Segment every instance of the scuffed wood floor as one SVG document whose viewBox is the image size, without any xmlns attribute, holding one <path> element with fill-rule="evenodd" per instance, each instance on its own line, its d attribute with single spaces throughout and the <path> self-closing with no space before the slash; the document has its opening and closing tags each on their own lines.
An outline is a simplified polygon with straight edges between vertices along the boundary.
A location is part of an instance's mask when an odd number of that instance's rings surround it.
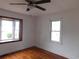
<svg viewBox="0 0 79 59">
<path fill-rule="evenodd" d="M 13 53 L 5 55 L 0 57 L 0 59 L 68 59 L 66 58 L 52 53 L 39 48 L 35 47 L 31 47 L 31 48 L 26 49 Z"/>
</svg>

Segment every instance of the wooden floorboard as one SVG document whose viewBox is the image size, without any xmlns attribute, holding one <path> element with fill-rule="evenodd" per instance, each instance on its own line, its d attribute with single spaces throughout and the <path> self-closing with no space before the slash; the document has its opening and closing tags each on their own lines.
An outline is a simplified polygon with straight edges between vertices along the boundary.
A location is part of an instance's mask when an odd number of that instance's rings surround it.
<svg viewBox="0 0 79 59">
<path fill-rule="evenodd" d="M 68 59 L 66 58 L 55 54 L 42 49 L 36 47 L 32 47 L 27 49 L 26 49 L 12 53 L 5 55 L 0 57 L 0 59 Z"/>
</svg>

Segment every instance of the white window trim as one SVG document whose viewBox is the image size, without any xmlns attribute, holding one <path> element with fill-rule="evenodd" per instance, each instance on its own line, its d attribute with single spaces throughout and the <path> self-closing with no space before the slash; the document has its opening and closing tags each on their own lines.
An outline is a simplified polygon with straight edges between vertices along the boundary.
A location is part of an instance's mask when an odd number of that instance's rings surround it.
<svg viewBox="0 0 79 59">
<path fill-rule="evenodd" d="M 15 41 L 15 19 L 13 22 L 13 38 Z"/>
<path fill-rule="evenodd" d="M 1 40 L 1 17 L 0 19 L 0 42 Z"/>
</svg>

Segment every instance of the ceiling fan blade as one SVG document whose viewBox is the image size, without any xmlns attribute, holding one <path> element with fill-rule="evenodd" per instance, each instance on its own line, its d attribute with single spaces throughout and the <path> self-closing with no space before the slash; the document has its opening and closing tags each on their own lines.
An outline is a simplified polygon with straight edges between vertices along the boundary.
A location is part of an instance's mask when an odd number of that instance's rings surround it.
<svg viewBox="0 0 79 59">
<path fill-rule="evenodd" d="M 35 2 L 35 4 L 40 4 L 52 2 L 49 0 L 43 0 Z"/>
<path fill-rule="evenodd" d="M 26 2 L 31 3 L 33 1 L 31 0 L 25 0 Z"/>
<path fill-rule="evenodd" d="M 25 3 L 10 3 L 10 5 L 28 5 Z"/>
<path fill-rule="evenodd" d="M 41 10 L 45 11 L 46 9 L 37 5 L 35 5 L 33 6 Z"/>
</svg>

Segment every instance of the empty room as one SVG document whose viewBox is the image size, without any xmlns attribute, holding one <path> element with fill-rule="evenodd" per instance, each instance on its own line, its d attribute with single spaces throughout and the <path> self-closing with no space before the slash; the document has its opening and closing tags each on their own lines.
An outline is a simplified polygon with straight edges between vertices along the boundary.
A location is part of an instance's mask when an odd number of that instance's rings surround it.
<svg viewBox="0 0 79 59">
<path fill-rule="evenodd" d="M 0 59 L 79 59 L 79 0 L 0 0 Z"/>
</svg>

